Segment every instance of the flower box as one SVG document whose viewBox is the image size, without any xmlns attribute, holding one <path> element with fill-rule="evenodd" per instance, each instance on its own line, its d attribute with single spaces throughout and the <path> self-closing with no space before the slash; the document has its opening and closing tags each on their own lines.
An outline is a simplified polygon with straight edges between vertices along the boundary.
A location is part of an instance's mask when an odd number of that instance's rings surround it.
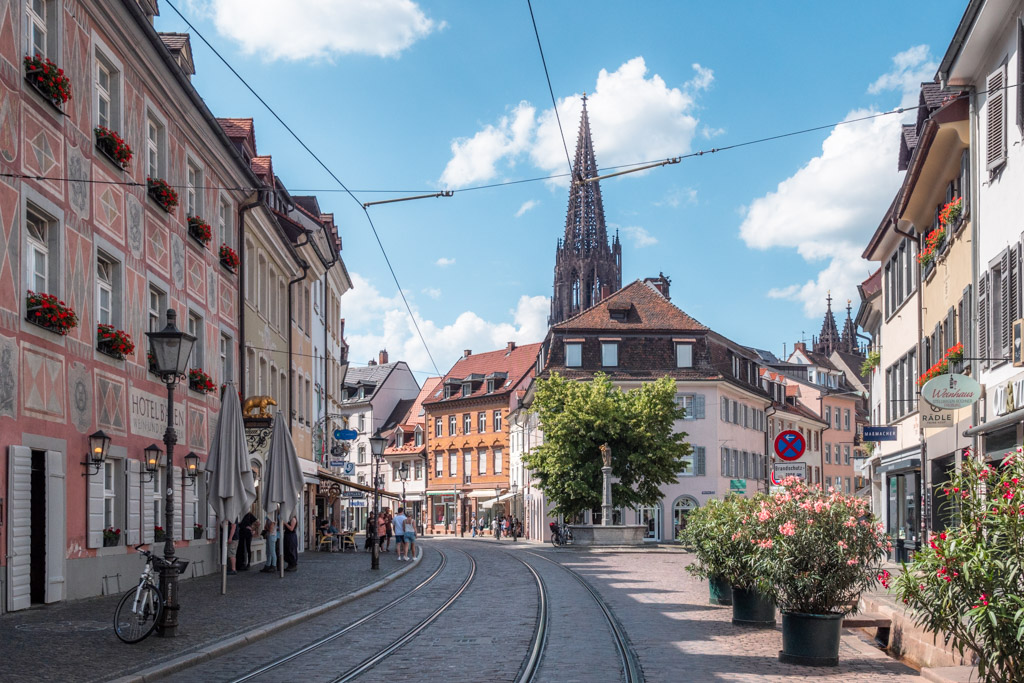
<svg viewBox="0 0 1024 683">
<path fill-rule="evenodd" d="M 203 526 L 200 524 L 196 524 L 193 529 L 194 539 L 198 540 L 203 538 L 203 534 L 204 530 Z"/>
<path fill-rule="evenodd" d="M 943 227 L 948 227 L 951 225 L 956 224 L 962 215 L 963 209 L 963 202 L 962 197 L 958 197 L 943 206 L 939 214 L 940 222 Z"/>
<path fill-rule="evenodd" d="M 44 97 L 50 104 L 63 113 L 62 107 L 71 97 L 71 84 L 69 79 L 60 68 L 49 59 L 37 54 L 33 56 L 26 56 L 23 61 L 26 81 Z"/>
<path fill-rule="evenodd" d="M 120 544 L 121 530 L 110 527 L 103 530 L 103 547 L 109 547 L 117 546 Z"/>
<path fill-rule="evenodd" d="M 32 292 L 31 290 L 27 292 L 26 320 L 32 323 L 57 334 L 66 335 L 79 324 L 76 313 L 64 302 L 52 295 Z"/>
<path fill-rule="evenodd" d="M 208 246 L 212 238 L 212 227 L 200 217 L 191 215 L 188 219 L 188 232 L 191 237 L 204 246 Z"/>
<path fill-rule="evenodd" d="M 165 180 L 158 178 L 147 177 L 147 191 L 149 195 L 158 205 L 168 213 L 172 213 L 177 206 L 179 201 L 177 192 L 167 184 Z"/>
<path fill-rule="evenodd" d="M 240 262 L 239 256 L 230 246 L 225 243 L 220 246 L 219 255 L 221 264 L 233 272 L 235 272 Z"/>
<path fill-rule="evenodd" d="M 167 538 L 164 529 L 159 526 L 155 526 L 154 529 L 154 542 L 158 542 L 163 541 Z"/>
<path fill-rule="evenodd" d="M 97 350 L 103 353 L 119 360 L 123 360 L 135 351 L 135 346 L 130 336 L 126 332 L 117 329 L 110 325 L 102 324 L 97 325 Z"/>
<path fill-rule="evenodd" d="M 94 129 L 94 133 L 96 140 L 96 148 L 114 163 L 126 171 L 133 155 L 133 152 L 130 146 L 114 131 L 102 126 L 99 126 Z"/>
<path fill-rule="evenodd" d="M 207 394 L 214 392 L 216 387 L 210 376 L 201 369 L 197 368 L 189 371 L 188 376 L 190 389 L 197 392 Z"/>
</svg>

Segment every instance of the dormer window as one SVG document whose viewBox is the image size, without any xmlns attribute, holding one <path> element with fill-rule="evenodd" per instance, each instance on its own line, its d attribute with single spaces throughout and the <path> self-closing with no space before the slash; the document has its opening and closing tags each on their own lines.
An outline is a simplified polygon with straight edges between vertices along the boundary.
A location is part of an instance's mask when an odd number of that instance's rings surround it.
<svg viewBox="0 0 1024 683">
<path fill-rule="evenodd" d="M 693 343 L 686 343 L 680 342 L 676 344 L 676 364 L 678 368 L 693 368 Z"/>
<path fill-rule="evenodd" d="M 569 367 L 582 367 L 582 343 L 578 341 L 575 342 L 566 342 L 565 346 L 566 366 Z"/>
<path fill-rule="evenodd" d="M 417 426 L 414 433 L 414 444 L 417 448 L 423 446 L 423 433 L 420 427 Z"/>
<path fill-rule="evenodd" d="M 472 384 L 468 383 L 464 383 L 461 387 L 461 396 L 467 397 L 471 394 L 472 390 Z"/>
<path fill-rule="evenodd" d="M 487 393 L 493 393 L 495 389 L 495 382 L 493 379 L 489 379 L 488 381 L 487 379 Z"/>
<path fill-rule="evenodd" d="M 395 448 L 402 448 L 404 444 L 404 433 L 402 429 L 397 429 L 395 433 Z"/>
<path fill-rule="evenodd" d="M 609 312 L 610 319 L 619 322 L 626 322 L 631 305 L 627 302 L 618 301 L 616 302 L 610 302 L 607 307 Z"/>
</svg>

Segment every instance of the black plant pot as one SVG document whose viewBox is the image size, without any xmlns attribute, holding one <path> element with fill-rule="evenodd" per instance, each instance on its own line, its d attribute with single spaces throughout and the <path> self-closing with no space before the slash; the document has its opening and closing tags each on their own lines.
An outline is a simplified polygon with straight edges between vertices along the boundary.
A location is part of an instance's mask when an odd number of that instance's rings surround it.
<svg viewBox="0 0 1024 683">
<path fill-rule="evenodd" d="M 791 612 L 782 612 L 782 625 L 783 648 L 779 653 L 779 660 L 788 663 L 810 666 L 825 666 L 832 667 L 838 665 L 841 628 L 843 615 L 838 613 L 818 614 L 810 614 Z"/>
<path fill-rule="evenodd" d="M 732 605 L 733 597 L 732 589 L 727 580 L 716 577 L 710 577 L 708 581 L 709 587 L 709 603 L 715 605 L 720 605 L 727 606 Z"/>
<path fill-rule="evenodd" d="M 732 595 L 733 617 L 731 622 L 735 625 L 762 628 L 774 628 L 776 621 L 776 613 L 775 606 L 772 600 L 755 589 L 748 589 L 732 587 Z"/>
</svg>

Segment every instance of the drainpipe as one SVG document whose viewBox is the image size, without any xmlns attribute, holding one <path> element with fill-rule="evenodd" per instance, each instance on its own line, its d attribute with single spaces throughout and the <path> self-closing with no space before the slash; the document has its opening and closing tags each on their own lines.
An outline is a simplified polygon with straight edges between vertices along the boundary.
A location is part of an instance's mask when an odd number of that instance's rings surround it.
<svg viewBox="0 0 1024 683">
<path fill-rule="evenodd" d="M 772 400 L 770 405 L 765 412 L 765 425 L 764 429 L 765 449 L 765 456 L 769 471 L 765 483 L 765 492 L 767 495 L 770 491 L 771 477 L 774 471 L 775 458 L 770 449 L 769 438 L 769 420 L 778 412 L 774 400 Z M 771 409 L 771 413 L 767 412 Z"/>
<path fill-rule="evenodd" d="M 237 212 L 237 243 L 239 247 L 240 260 L 239 267 L 239 288 L 238 357 L 238 381 L 239 391 L 243 398 L 246 396 L 245 373 L 245 294 L 247 285 L 246 276 L 246 264 L 247 254 L 244 244 L 244 226 L 245 214 L 263 203 L 264 199 L 264 193 L 262 189 L 258 189 L 255 198 L 241 205 Z"/>
<path fill-rule="evenodd" d="M 970 144 L 971 155 L 969 164 L 970 180 L 970 210 L 972 246 L 971 250 L 972 318 L 978 315 L 977 297 L 980 274 L 979 252 L 980 227 L 980 203 L 979 199 L 980 183 L 980 145 Z M 979 140 L 977 92 L 973 85 L 969 90 L 969 119 L 971 123 L 970 140 Z M 984 357 L 988 353 L 978 353 L 980 342 L 978 330 L 983 321 L 974 320 L 967 326 L 971 335 L 971 349 L 975 357 Z M 972 404 L 972 424 L 977 425 L 982 421 L 983 414 L 979 410 L 979 401 Z M 976 380 L 980 380 L 981 361 L 972 361 L 972 374 Z M 955 468 L 958 473 L 962 466 L 962 456 L 958 448 L 955 457 Z M 979 449 L 979 438 L 976 434 L 972 439 L 971 446 L 976 455 Z M 986 406 L 988 401 L 986 394 L 985 400 Z"/>
<path fill-rule="evenodd" d="M 291 399 L 294 394 L 293 343 L 293 336 L 294 330 L 290 328 L 288 336 L 288 350 L 289 404 L 288 408 L 289 430 L 292 430 L 294 419 L 294 407 L 291 403 Z M 308 263 L 304 260 L 299 263 L 302 270 L 301 274 L 295 278 L 289 281 L 287 289 L 288 295 L 288 322 L 290 325 L 293 315 L 294 306 L 293 299 L 293 285 L 305 280 L 307 274 L 310 267 Z M 309 233 L 307 230 L 302 236 L 303 241 L 297 242 L 294 246 L 296 250 L 300 247 L 309 243 Z"/>
</svg>

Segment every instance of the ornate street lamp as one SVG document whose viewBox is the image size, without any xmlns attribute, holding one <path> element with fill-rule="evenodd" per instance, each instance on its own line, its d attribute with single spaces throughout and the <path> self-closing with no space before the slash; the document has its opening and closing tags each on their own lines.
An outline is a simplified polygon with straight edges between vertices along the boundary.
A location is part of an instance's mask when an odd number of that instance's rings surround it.
<svg viewBox="0 0 1024 683">
<path fill-rule="evenodd" d="M 152 444 L 144 449 L 144 470 L 149 477 L 143 481 L 147 483 L 152 482 L 159 468 L 160 460 L 162 452 L 156 444 Z"/>
<path fill-rule="evenodd" d="M 109 447 L 111 440 L 101 429 L 89 436 L 89 451 L 86 456 L 86 460 L 82 464 L 92 471 L 87 472 L 82 476 L 91 476 L 99 473 L 103 466 Z"/>
<path fill-rule="evenodd" d="M 378 520 L 380 513 L 380 489 L 379 472 L 387 440 L 380 434 L 379 428 L 369 440 L 374 467 L 374 521 L 372 525 L 372 529 L 368 529 L 368 533 L 372 533 L 371 570 L 379 570 L 379 540 L 377 534 L 379 526 Z"/>
<path fill-rule="evenodd" d="M 160 634 L 165 637 L 175 637 L 178 623 L 178 578 L 181 567 L 175 555 L 173 532 L 174 528 L 174 517 L 173 452 L 177 437 L 173 424 L 174 410 L 174 388 L 178 381 L 186 377 L 188 369 L 188 363 L 196 338 L 176 328 L 176 313 L 172 308 L 166 311 L 167 325 L 163 330 L 146 333 L 149 343 L 149 352 L 153 358 L 152 369 L 167 386 L 167 425 L 164 436 L 168 479 L 166 487 L 164 561 L 160 566 L 160 589 L 166 600 L 160 626 Z M 182 485 L 184 488 L 187 471 L 182 469 Z"/>
<path fill-rule="evenodd" d="M 397 470 L 400 479 L 402 483 L 402 507 L 406 508 L 406 482 L 409 476 L 409 467 L 408 462 L 403 461 L 401 466 Z M 407 510 L 405 514 L 408 514 Z"/>
<path fill-rule="evenodd" d="M 191 485 L 195 485 L 195 481 L 198 475 L 198 467 L 200 459 L 198 455 L 194 452 L 190 452 L 184 457 L 185 469 L 184 473 L 188 476 Z"/>
</svg>

